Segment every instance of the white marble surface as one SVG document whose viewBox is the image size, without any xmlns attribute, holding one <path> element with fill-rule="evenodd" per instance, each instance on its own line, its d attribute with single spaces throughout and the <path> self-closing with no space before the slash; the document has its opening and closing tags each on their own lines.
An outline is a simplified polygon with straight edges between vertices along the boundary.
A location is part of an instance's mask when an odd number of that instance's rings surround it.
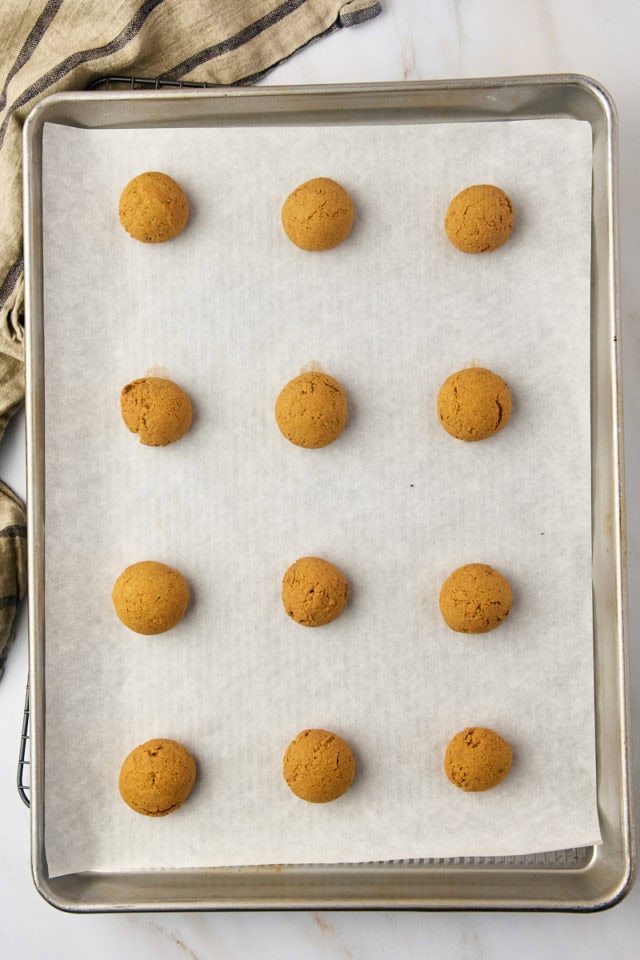
<svg viewBox="0 0 640 960">
<path fill-rule="evenodd" d="M 42 901 L 32 885 L 29 866 L 29 816 L 15 789 L 16 761 L 27 668 L 25 615 L 0 688 L 0 807 L 3 811 L 0 850 L 1 955 L 9 960 L 46 957 L 50 960 L 91 955 L 94 959 L 135 956 L 141 960 L 237 960 L 248 957 L 320 960 L 327 958 L 498 958 L 635 958 L 640 940 L 640 883 L 614 910 L 594 915 L 336 913 L 189 914 L 74 916 L 57 912 Z M 640 274 L 634 261 L 640 253 L 640 190 L 637 177 L 637 158 L 640 152 L 640 72 L 637 61 L 637 38 L 640 34 L 640 6 L 633 0 L 483 0 L 384 0 L 384 14 L 373 22 L 335 34 L 311 45 L 272 73 L 265 83 L 278 84 L 427 79 L 566 72 L 589 74 L 605 84 L 617 103 L 620 120 L 620 220 L 627 488 L 632 701 L 637 703 L 640 690 L 640 663 L 636 640 L 640 622 L 640 506 L 634 496 L 640 463 Z M 24 426 L 21 416 L 11 426 L 0 450 L 0 477 L 24 494 Z M 634 722 L 635 743 L 640 744 L 640 714 L 636 711 Z M 634 772 L 636 808 L 640 778 L 636 753 Z"/>
</svg>

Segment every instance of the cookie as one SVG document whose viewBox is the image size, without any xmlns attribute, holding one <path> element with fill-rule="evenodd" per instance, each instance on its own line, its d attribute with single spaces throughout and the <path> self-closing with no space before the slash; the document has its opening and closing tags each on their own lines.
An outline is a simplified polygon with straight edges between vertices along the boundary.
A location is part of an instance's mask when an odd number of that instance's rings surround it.
<svg viewBox="0 0 640 960">
<path fill-rule="evenodd" d="M 116 580 L 112 593 L 112 598 L 115 610 L 122 623 L 134 632 L 145 635 L 155 635 L 169 630 L 181 621 L 185 614 L 189 603 L 189 588 L 183 576 L 176 570 L 162 563 L 154 561 L 142 561 L 127 567 Z"/>
<path fill-rule="evenodd" d="M 512 767 L 512 752 L 509 743 L 491 729 L 480 727 L 468 727 L 455 735 L 448 744 L 445 755 L 444 766 L 447 777 L 454 785 L 467 792 L 478 792 L 493 788 L 505 779 Z"/>
<path fill-rule="evenodd" d="M 309 180 L 297 187 L 288 197 L 284 203 L 281 214 L 282 224 L 289 239 L 297 246 L 308 251 L 320 251 L 335 248 L 345 240 L 351 231 L 354 220 L 354 205 L 347 191 L 333 179 L 321 177 Z"/>
<path fill-rule="evenodd" d="M 451 200 L 445 218 L 445 231 L 452 244 L 460 251 L 473 254 L 494 251 L 505 243 L 511 235 L 513 229 L 514 215 L 513 207 L 510 199 L 502 189 L 491 185 L 482 184 L 468 187 L 459 193 Z"/>
<path fill-rule="evenodd" d="M 347 398 L 340 383 L 329 375 L 318 372 L 307 372 L 298 376 L 285 385 L 276 400 L 275 415 L 278 426 L 283 436 L 296 446 L 307 448 L 321 448 L 333 442 L 342 432 L 347 422 L 348 410 Z"/>
<path fill-rule="evenodd" d="M 458 371 L 447 378 L 441 386 L 437 400 L 437 413 L 442 426 L 452 436 L 463 441 L 470 442 L 487 439 L 502 430 L 509 421 L 512 409 L 512 400 L 509 388 L 502 378 L 488 369 L 477 367 L 472 367 Z"/>
<path fill-rule="evenodd" d="M 168 241 L 180 234 L 186 225 L 189 217 L 189 202 L 184 192 L 178 183 L 166 174 L 158 172 L 146 172 L 137 176 L 128 183 L 122 192 L 119 203 L 119 215 L 121 223 L 126 232 L 136 240 L 146 243 L 160 243 Z"/>
<path fill-rule="evenodd" d="M 299 624 L 309 627 L 316 627 L 327 624 L 336 619 L 346 606 L 349 593 L 348 582 L 340 570 L 325 560 L 315 557 L 303 557 L 290 566 L 284 575 L 282 586 L 282 600 L 286 613 Z"/>
<path fill-rule="evenodd" d="M 455 569 L 444 582 L 441 589 L 439 599 L 440 610 L 447 625 L 454 631 L 470 634 L 478 634 L 491 631 L 505 620 L 510 611 L 512 600 L 511 588 L 507 579 L 491 566 L 484 564 L 468 564 Z"/>
<path fill-rule="evenodd" d="M 119 778 L 119 791 L 124 802 L 137 813 L 153 817 L 164 816 L 178 809 L 190 794 L 196 779 L 196 765 L 193 757 L 185 747 L 174 740 L 158 738 L 150 740 L 136 747 L 123 762 Z"/>
<path fill-rule="evenodd" d="M 129 431 L 138 434 L 141 444 L 151 446 L 164 446 L 181 438 L 190 428 L 192 421 L 192 406 L 188 395 L 173 381 L 157 377 L 147 377 L 132 381 L 122 388 L 120 400 L 122 418 Z"/>
<path fill-rule="evenodd" d="M 299 798 L 312 803 L 324 803 L 332 801 L 343 795 L 350 788 L 355 776 L 355 761 L 349 745 L 340 737 L 334 733 L 321 729 L 307 729 L 300 732 L 287 748 L 283 760 L 283 776 L 291 791 Z"/>
</svg>

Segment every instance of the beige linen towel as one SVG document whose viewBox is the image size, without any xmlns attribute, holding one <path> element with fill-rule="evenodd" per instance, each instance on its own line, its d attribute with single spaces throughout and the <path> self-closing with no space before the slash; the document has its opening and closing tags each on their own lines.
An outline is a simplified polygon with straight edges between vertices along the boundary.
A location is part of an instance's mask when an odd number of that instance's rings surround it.
<svg viewBox="0 0 640 960">
<path fill-rule="evenodd" d="M 25 592 L 26 574 L 26 551 L 25 546 L 26 530 L 24 516 L 24 508 L 21 502 L 10 489 L 0 482 L 0 677 L 2 676 L 7 650 L 14 637 L 17 607 Z"/>
<path fill-rule="evenodd" d="M 0 0 L 0 440 L 10 418 L 24 399 L 23 292 L 21 157 L 21 130 L 24 119 L 37 102 L 50 93 L 68 89 L 83 89 L 102 76 L 120 75 L 226 84 L 251 83 L 311 40 L 378 15 L 382 4 L 371 0 L 140 0 Z M 17 605 L 25 591 L 25 520 L 22 502 L 0 482 L 0 677 L 8 646 L 13 638 Z"/>
</svg>

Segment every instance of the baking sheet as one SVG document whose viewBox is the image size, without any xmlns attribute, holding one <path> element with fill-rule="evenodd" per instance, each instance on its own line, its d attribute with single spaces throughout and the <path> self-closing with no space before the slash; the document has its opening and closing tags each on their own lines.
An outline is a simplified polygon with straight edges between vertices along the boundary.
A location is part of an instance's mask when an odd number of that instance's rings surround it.
<svg viewBox="0 0 640 960">
<path fill-rule="evenodd" d="M 79 871 L 283 862 L 341 862 L 411 857 L 507 855 L 597 843 L 590 568 L 589 348 L 590 126 L 574 120 L 491 124 L 128 131 L 86 131 L 46 125 L 44 144 L 46 391 L 46 612 L 47 632 L 46 849 L 51 876 Z M 119 766 L 130 748 L 152 736 L 174 736 L 192 749 L 200 766 L 197 788 L 180 812 L 150 821 L 129 811 L 116 794 Z M 137 638 L 118 623 L 109 602 L 112 583 L 126 564 L 151 557 L 181 568 L 193 587 L 194 602 L 183 624 L 159 638 Z M 311 364 L 341 379 L 351 402 L 351 420 L 340 441 L 321 451 L 301 451 L 284 442 L 273 422 L 274 397 L 287 380 Z M 515 392 L 513 422 L 489 443 L 455 443 L 438 425 L 434 410 L 438 386 L 451 371 L 475 362 L 500 371 Z M 279 205 L 292 187 L 312 175 L 335 176 L 353 193 L 358 221 L 348 244 L 316 257 L 293 248 L 279 227 Z M 325 726 L 349 739 L 360 771 L 353 789 L 333 805 L 306 805 L 288 792 L 280 773 L 282 751 L 305 726 Z M 441 582 L 454 566 L 475 561 L 492 563 L 509 575 L 516 595 L 512 615 L 501 629 L 478 639 L 452 634 L 441 621 L 436 602 Z M 129 178 L 145 169 L 162 169 L 181 181 L 192 200 L 193 218 L 183 236 L 161 248 L 138 245 L 122 232 L 116 217 L 118 195 Z M 161 451 L 141 447 L 119 420 L 120 386 L 151 369 L 163 371 L 189 390 L 197 411 L 188 437 Z M 466 257 L 449 246 L 440 226 L 449 198 L 465 185 L 496 181 L 511 194 L 520 219 L 512 241 L 491 257 Z M 326 556 L 348 573 L 354 594 L 348 611 L 331 626 L 310 632 L 286 619 L 279 600 L 280 576 L 291 562 L 305 553 Z M 468 724 L 492 725 L 514 744 L 515 769 L 499 790 L 465 796 L 442 774 L 442 756 L 449 736 Z"/>
</svg>

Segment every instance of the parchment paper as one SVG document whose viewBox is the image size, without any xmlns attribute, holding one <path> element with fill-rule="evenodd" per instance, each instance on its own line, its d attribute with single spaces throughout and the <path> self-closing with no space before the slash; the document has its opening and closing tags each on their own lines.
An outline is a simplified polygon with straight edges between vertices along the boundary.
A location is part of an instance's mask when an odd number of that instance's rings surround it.
<svg viewBox="0 0 640 960">
<path fill-rule="evenodd" d="M 46 850 L 50 872 L 519 854 L 597 843 L 590 562 L 590 472 L 589 301 L 591 146 L 589 126 L 569 119 L 479 124 L 87 131 L 49 125 L 44 140 L 46 401 Z M 118 795 L 119 766 L 132 747 L 154 736 L 174 737 L 192 750 L 198 762 L 198 783 L 187 803 L 169 818 L 149 819 L 131 812 Z M 154 558 L 181 569 L 192 587 L 192 606 L 180 626 L 154 639 L 132 634 L 115 617 L 110 598 L 113 583 L 126 564 Z M 512 421 L 496 438 L 475 445 L 455 441 L 441 429 L 434 410 L 438 388 L 450 372 L 473 363 L 493 368 L 509 382 L 515 399 Z M 320 451 L 298 450 L 280 436 L 272 411 L 281 386 L 311 364 L 342 381 L 352 413 L 341 439 Z M 315 806 L 294 798 L 281 777 L 281 754 L 299 730 L 318 725 L 343 735 L 353 747 L 359 769 L 353 788 L 337 802 Z M 280 205 L 293 187 L 315 175 L 335 177 L 353 194 L 357 224 L 344 246 L 315 256 L 293 247 L 280 228 Z M 514 590 L 513 613 L 500 629 L 476 638 L 450 632 L 438 613 L 438 589 L 451 570 L 466 562 L 489 562 L 508 575 Z M 119 411 L 120 387 L 149 371 L 166 374 L 187 389 L 196 410 L 192 431 L 166 449 L 145 448 L 124 428 Z M 143 170 L 163 170 L 182 183 L 193 205 L 188 229 L 168 245 L 140 245 L 123 232 L 116 217 L 120 190 Z M 515 202 L 516 229 L 510 242 L 492 255 L 465 256 L 449 245 L 441 225 L 450 198 L 466 185 L 485 182 L 501 185 Z M 281 577 L 291 562 L 303 555 L 324 556 L 345 571 L 353 587 L 349 608 L 334 624 L 310 631 L 287 619 L 280 601 Z M 493 792 L 466 795 L 447 782 L 442 759 L 449 738 L 469 724 L 497 729 L 514 746 L 513 774 Z"/>
</svg>

